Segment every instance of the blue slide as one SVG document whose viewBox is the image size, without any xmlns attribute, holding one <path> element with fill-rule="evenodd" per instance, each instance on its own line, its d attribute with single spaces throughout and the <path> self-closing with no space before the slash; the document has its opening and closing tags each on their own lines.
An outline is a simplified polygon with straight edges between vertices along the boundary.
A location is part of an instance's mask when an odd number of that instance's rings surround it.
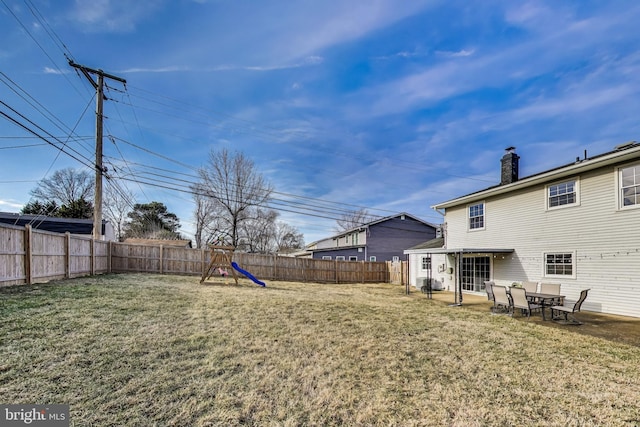
<svg viewBox="0 0 640 427">
<path fill-rule="evenodd" d="M 231 265 L 233 268 L 260 286 L 265 287 L 266 285 L 265 283 L 261 281 L 256 278 L 251 274 L 245 270 L 241 269 L 236 262 L 232 262 Z"/>
</svg>

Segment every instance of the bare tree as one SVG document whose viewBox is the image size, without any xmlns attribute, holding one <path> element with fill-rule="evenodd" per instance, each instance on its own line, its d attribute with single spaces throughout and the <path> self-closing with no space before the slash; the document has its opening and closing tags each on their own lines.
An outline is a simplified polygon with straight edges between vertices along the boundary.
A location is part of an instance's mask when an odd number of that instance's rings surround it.
<svg viewBox="0 0 640 427">
<path fill-rule="evenodd" d="M 208 163 L 199 170 L 200 186 L 211 200 L 214 205 L 214 210 L 219 211 L 219 218 L 222 226 L 229 236 L 229 244 L 237 247 L 240 243 L 240 225 L 249 219 L 250 209 L 265 206 L 272 192 L 272 188 L 257 171 L 252 160 L 237 152 L 232 155 L 226 148 L 219 151 L 212 149 L 209 154 Z"/>
<path fill-rule="evenodd" d="M 241 235 L 240 242 L 245 250 L 252 253 L 259 253 L 266 254 L 275 252 L 275 226 L 278 213 L 272 210 L 256 208 L 258 209 L 251 209 L 247 219 L 243 222 L 240 229 Z"/>
<path fill-rule="evenodd" d="M 340 219 L 336 220 L 336 231 L 341 232 L 349 230 L 355 228 L 372 221 L 375 218 L 365 209 L 363 208 L 356 211 L 353 211 L 343 214 Z"/>
<path fill-rule="evenodd" d="M 30 193 L 33 197 L 41 201 L 46 202 L 54 201 L 60 206 L 64 205 L 70 206 L 75 202 L 81 199 L 87 200 L 93 200 L 94 188 L 94 180 L 91 174 L 85 170 L 76 170 L 72 168 L 66 168 L 54 172 L 51 177 L 42 179 L 34 189 Z"/>
<path fill-rule="evenodd" d="M 275 225 L 275 243 L 277 252 L 287 252 L 304 248 L 304 241 L 303 234 L 299 232 L 297 228 L 287 223 L 278 220 Z"/>
<path fill-rule="evenodd" d="M 227 241 L 228 237 L 223 225 L 225 223 L 221 219 L 222 211 L 221 206 L 208 196 L 206 190 L 202 188 L 202 185 L 193 185 L 192 189 L 195 205 L 193 216 L 195 221 L 195 230 L 194 234 L 195 242 L 197 248 L 203 248 L 209 243 L 215 243 Z"/>
<path fill-rule="evenodd" d="M 129 213 L 133 208 L 135 201 L 133 194 L 129 191 L 118 186 L 114 183 L 110 181 L 107 181 L 108 184 L 105 189 L 103 208 L 103 215 L 114 227 L 117 240 L 122 241 L 124 234 L 124 227 Z"/>
</svg>

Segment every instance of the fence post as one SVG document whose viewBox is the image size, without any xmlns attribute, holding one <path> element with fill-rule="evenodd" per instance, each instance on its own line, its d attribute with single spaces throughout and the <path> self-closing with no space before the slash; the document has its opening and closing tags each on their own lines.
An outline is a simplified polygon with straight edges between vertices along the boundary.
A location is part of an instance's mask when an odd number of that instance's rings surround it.
<svg viewBox="0 0 640 427">
<path fill-rule="evenodd" d="M 278 280 L 277 278 L 277 274 L 278 270 L 277 267 L 277 263 L 278 259 L 276 254 L 274 254 L 272 255 L 273 259 L 273 279 L 271 280 Z"/>
<path fill-rule="evenodd" d="M 29 286 L 32 282 L 32 227 L 28 223 L 25 227 L 24 242 L 25 258 L 24 263 L 25 283 Z"/>
<path fill-rule="evenodd" d="M 65 273 L 64 277 L 68 279 L 69 277 L 70 279 L 71 265 L 71 236 L 70 232 L 65 232 L 65 242 L 64 249 L 65 255 L 64 253 L 65 259 Z"/>
<path fill-rule="evenodd" d="M 90 276 L 94 276 L 96 271 L 96 258 L 95 239 L 91 238 L 90 251 L 90 256 L 91 260 L 90 267 Z"/>
<path fill-rule="evenodd" d="M 112 273 L 112 251 L 113 241 L 109 241 L 107 247 L 107 273 L 110 274 Z"/>
<path fill-rule="evenodd" d="M 203 276 L 206 274 L 205 269 L 205 248 L 201 248 L 201 277 L 205 277 Z"/>
<path fill-rule="evenodd" d="M 164 245 L 161 244 L 160 246 L 159 253 L 159 259 L 160 257 L 159 263 L 160 261 L 159 269 L 159 273 L 162 274 L 163 274 L 163 261 L 164 249 Z"/>
</svg>

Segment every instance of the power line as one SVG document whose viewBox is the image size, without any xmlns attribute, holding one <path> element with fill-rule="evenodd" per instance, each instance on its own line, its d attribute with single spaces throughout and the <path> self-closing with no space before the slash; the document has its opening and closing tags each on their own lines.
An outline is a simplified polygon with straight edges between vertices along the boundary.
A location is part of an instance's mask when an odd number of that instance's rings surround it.
<svg viewBox="0 0 640 427">
<path fill-rule="evenodd" d="M 68 152 L 63 148 L 53 143 L 46 138 L 23 123 L 3 111 L 0 111 L 0 115 L 1 115 L 11 122 L 22 128 L 33 135 L 44 141 L 48 144 L 59 150 L 80 163 L 93 169 L 94 167 L 88 159 L 73 149 L 71 148 L 75 155 Z M 30 124 L 47 135 L 50 139 L 56 140 L 60 145 L 64 146 L 64 143 L 31 121 L 4 102 L 0 100 L 0 103 L 24 119 Z"/>
<path fill-rule="evenodd" d="M 49 145 L 45 143 L 41 143 L 39 144 L 31 144 L 12 146 L 4 147 L 0 147 L 0 150 L 7 149 L 14 149 L 27 148 L 31 147 L 44 146 Z"/>
</svg>

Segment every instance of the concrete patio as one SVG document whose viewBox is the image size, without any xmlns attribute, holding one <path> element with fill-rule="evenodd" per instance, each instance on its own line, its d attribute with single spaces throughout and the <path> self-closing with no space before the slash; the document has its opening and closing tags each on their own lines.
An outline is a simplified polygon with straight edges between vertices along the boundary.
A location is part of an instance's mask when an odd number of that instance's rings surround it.
<svg viewBox="0 0 640 427">
<path fill-rule="evenodd" d="M 640 318 L 597 313 L 586 311 L 582 311 L 575 316 L 584 324 L 580 325 L 569 325 L 549 320 L 543 321 L 539 314 L 535 313 L 530 317 L 522 316 L 517 309 L 513 318 L 518 321 L 532 322 L 544 326 L 562 329 L 580 334 L 589 335 L 634 346 L 640 347 Z M 492 304 L 486 296 L 463 294 L 462 308 L 485 312 L 490 316 Z M 433 291 L 433 301 L 448 305 L 454 303 L 454 293 L 447 291 Z M 425 294 L 412 288 L 412 294 L 427 298 Z M 459 309 L 459 307 L 452 307 L 452 309 Z"/>
</svg>

